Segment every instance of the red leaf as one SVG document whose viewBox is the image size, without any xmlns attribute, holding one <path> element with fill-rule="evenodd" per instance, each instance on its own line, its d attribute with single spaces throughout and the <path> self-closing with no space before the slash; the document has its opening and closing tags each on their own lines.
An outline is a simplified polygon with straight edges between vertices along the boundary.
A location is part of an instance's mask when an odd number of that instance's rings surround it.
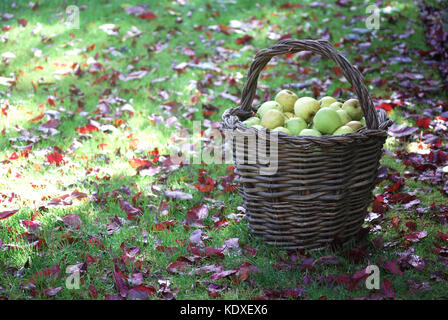
<svg viewBox="0 0 448 320">
<path fill-rule="evenodd" d="M 76 214 L 67 214 L 63 219 L 64 224 L 65 224 L 73 228 L 74 229 L 78 229 L 79 227 L 82 223 L 80 216 Z"/>
<path fill-rule="evenodd" d="M 403 275 L 403 274 L 396 262 L 388 261 L 386 261 L 383 266 L 384 269 L 390 273 L 393 274 Z"/>
<path fill-rule="evenodd" d="M 198 191 L 206 193 L 210 192 L 216 187 L 213 185 L 205 185 L 195 184 L 195 188 L 196 187 Z"/>
<path fill-rule="evenodd" d="M 287 10 L 291 9 L 302 8 L 304 7 L 304 5 L 298 4 L 293 4 L 288 1 L 278 7 L 281 9 L 289 9 Z"/>
<path fill-rule="evenodd" d="M 147 20 L 156 19 L 157 17 L 154 13 L 150 12 L 147 12 L 143 13 L 137 16 L 139 17 L 139 18 Z"/>
<path fill-rule="evenodd" d="M 188 251 L 194 255 L 196 256 L 203 257 L 207 257 L 205 258 L 212 257 L 218 257 L 223 258 L 224 256 L 223 252 L 222 254 L 222 249 L 218 249 L 209 247 L 204 248 L 204 249 L 196 247 L 190 247 L 192 248 L 188 248 Z"/>
<path fill-rule="evenodd" d="M 405 224 L 407 228 L 411 231 L 415 231 L 417 226 L 417 224 L 415 222 L 409 221 L 407 222 L 405 223 L 407 224 Z"/>
<path fill-rule="evenodd" d="M 410 234 L 405 234 L 404 236 L 408 241 L 415 242 L 419 242 L 419 241 L 427 236 L 427 232 L 426 230 L 422 230 L 422 231 L 415 232 Z"/>
<path fill-rule="evenodd" d="M 173 226 L 175 221 L 173 220 L 168 220 L 161 223 L 159 223 L 154 226 L 155 230 L 160 231 L 164 230 L 170 227 L 171 226 Z"/>
<path fill-rule="evenodd" d="M 209 296 L 215 298 L 220 296 L 220 294 L 219 293 L 226 289 L 226 286 L 218 285 L 220 284 L 210 283 L 208 287 L 208 290 Z"/>
<path fill-rule="evenodd" d="M 428 128 L 430 124 L 430 118 L 428 117 L 423 117 L 419 119 L 418 119 L 416 123 L 417 125 L 418 126 L 424 128 Z"/>
<path fill-rule="evenodd" d="M 7 218 L 13 215 L 19 211 L 20 210 L 11 210 L 13 211 L 8 211 L 0 212 L 0 220 L 6 219 Z"/>
<path fill-rule="evenodd" d="M 79 190 L 75 190 L 70 194 L 65 194 L 50 200 L 47 205 L 49 206 L 56 205 L 54 206 L 65 205 L 71 205 L 73 202 L 73 200 L 80 200 L 88 197 L 87 194 L 77 191 Z"/>
<path fill-rule="evenodd" d="M 379 214 L 383 214 L 385 213 L 387 209 L 384 204 L 382 200 L 381 200 L 377 197 L 376 197 L 372 204 L 372 212 L 379 213 Z"/>
<path fill-rule="evenodd" d="M 132 168 L 137 169 L 139 169 L 145 167 L 151 166 L 153 164 L 148 160 L 144 160 L 136 158 L 132 158 L 134 159 L 129 160 L 129 162 Z"/>
<path fill-rule="evenodd" d="M 125 279 L 127 277 L 118 267 L 114 262 L 114 269 L 113 273 L 115 284 L 120 293 L 120 294 L 122 297 L 126 297 L 128 290 L 128 288 Z"/>
<path fill-rule="evenodd" d="M 44 269 L 37 271 L 30 279 L 30 281 L 34 284 L 36 284 L 40 277 L 41 278 L 48 278 L 57 277 L 60 271 L 60 269 L 59 265 L 56 265 L 55 267 Z"/>
<path fill-rule="evenodd" d="M 392 196 L 389 201 L 391 203 L 407 203 L 411 201 L 416 199 L 416 196 L 407 194 L 408 193 L 397 193 Z"/>
<path fill-rule="evenodd" d="M 339 78 L 342 72 L 341 68 L 337 66 L 335 66 L 334 65 L 333 70 L 337 78 Z"/>
<path fill-rule="evenodd" d="M 380 291 L 383 295 L 384 297 L 392 299 L 395 299 L 396 296 L 392 286 L 389 280 L 385 279 L 384 278 L 382 285 L 381 283 L 381 287 Z"/>
<path fill-rule="evenodd" d="M 24 27 L 26 27 L 28 22 L 26 19 L 17 19 L 18 24 Z"/>
<path fill-rule="evenodd" d="M 384 102 L 382 103 L 378 106 L 377 105 L 376 109 L 383 109 L 387 112 L 391 111 L 393 109 L 392 105 Z"/>
<path fill-rule="evenodd" d="M 154 287 L 150 286 L 145 286 L 139 285 L 129 290 L 127 294 L 127 299 L 132 300 L 146 300 L 150 294 L 151 295 L 152 295 L 156 293 L 156 289 Z"/>
<path fill-rule="evenodd" d="M 168 272 L 174 274 L 179 274 L 183 275 L 184 273 L 184 269 L 191 264 L 185 261 L 175 261 L 168 266 L 167 269 Z"/>
<path fill-rule="evenodd" d="M 287 34 L 285 34 L 281 36 L 278 40 L 279 41 L 286 39 L 288 39 L 292 37 L 293 36 L 289 33 Z"/>
<path fill-rule="evenodd" d="M 20 222 L 21 226 L 29 232 L 33 233 L 37 231 L 40 227 L 41 226 L 41 222 L 28 220 L 21 220 Z"/>
<path fill-rule="evenodd" d="M 46 156 L 49 163 L 55 163 L 58 167 L 60 163 L 64 161 L 62 155 L 55 151 L 56 152 L 51 153 Z"/>
<path fill-rule="evenodd" d="M 202 219 L 208 217 L 209 211 L 208 206 L 204 205 L 200 206 L 195 206 L 193 207 L 187 212 L 185 221 L 187 225 L 192 226 L 203 226 Z"/>
<path fill-rule="evenodd" d="M 237 39 L 236 42 L 237 45 L 244 44 L 248 43 L 252 41 L 253 37 L 248 35 L 244 35 L 243 37 Z"/>
<path fill-rule="evenodd" d="M 89 297 L 93 299 L 96 299 L 97 295 L 97 291 L 94 286 L 93 282 L 92 282 L 89 287 Z"/>
<path fill-rule="evenodd" d="M 44 116 L 46 114 L 42 113 L 40 114 L 34 118 L 28 121 L 31 122 L 37 122 L 41 120 Z"/>
<path fill-rule="evenodd" d="M 438 231 L 438 235 L 440 239 L 444 241 L 448 241 L 448 234 L 440 233 L 442 232 Z"/>
<path fill-rule="evenodd" d="M 404 182 L 403 179 L 398 180 L 394 185 L 393 185 L 386 188 L 385 187 L 385 191 L 392 193 L 396 191 L 401 187 L 403 182 Z"/>
<path fill-rule="evenodd" d="M 50 106 L 55 106 L 55 102 L 53 98 L 52 97 L 48 97 L 47 101 Z"/>
<path fill-rule="evenodd" d="M 90 133 L 92 132 L 96 132 L 100 130 L 95 126 L 90 124 L 88 124 L 82 127 L 76 128 L 76 131 L 82 134 Z"/>
<path fill-rule="evenodd" d="M 210 279 L 213 281 L 215 281 L 225 277 L 227 277 L 236 273 L 238 271 L 234 269 L 231 270 L 227 270 L 216 273 L 212 275 Z"/>
<path fill-rule="evenodd" d="M 8 159 L 11 160 L 17 160 L 19 157 L 19 155 L 15 152 L 14 151 Z"/>
<path fill-rule="evenodd" d="M 139 208 L 132 206 L 129 202 L 122 200 L 120 202 L 120 206 L 122 210 L 126 212 L 128 216 L 126 217 L 130 220 L 135 219 L 137 215 L 138 216 L 143 215 L 143 211 Z"/>
<path fill-rule="evenodd" d="M 399 228 L 400 218 L 398 217 L 393 217 L 391 221 L 392 225 L 395 229 L 398 229 Z"/>
</svg>

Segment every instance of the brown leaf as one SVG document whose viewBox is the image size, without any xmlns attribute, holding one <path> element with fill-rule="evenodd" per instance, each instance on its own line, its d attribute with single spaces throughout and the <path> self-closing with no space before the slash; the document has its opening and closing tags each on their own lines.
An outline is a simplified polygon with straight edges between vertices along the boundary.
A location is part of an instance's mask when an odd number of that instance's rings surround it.
<svg viewBox="0 0 448 320">
<path fill-rule="evenodd" d="M 79 215 L 75 214 L 67 214 L 63 219 L 64 224 L 73 228 L 73 229 L 77 229 L 82 225 L 82 221 Z"/>
</svg>

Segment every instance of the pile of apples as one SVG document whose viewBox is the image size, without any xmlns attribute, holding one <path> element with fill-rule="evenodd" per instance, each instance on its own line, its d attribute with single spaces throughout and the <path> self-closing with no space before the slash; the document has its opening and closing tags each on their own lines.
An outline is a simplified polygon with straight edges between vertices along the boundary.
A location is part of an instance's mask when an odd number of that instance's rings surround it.
<svg viewBox="0 0 448 320">
<path fill-rule="evenodd" d="M 299 98 L 296 94 L 289 90 L 281 90 L 275 97 L 275 101 L 267 101 L 262 104 L 257 111 L 256 116 L 243 121 L 244 127 L 253 127 L 259 129 L 267 128 L 273 131 L 279 131 L 296 136 L 304 136 L 341 135 L 354 133 L 362 127 L 366 125 L 361 106 L 357 99 L 349 99 L 343 103 L 330 96 L 325 96 L 319 100 L 309 97 L 303 97 Z"/>
</svg>

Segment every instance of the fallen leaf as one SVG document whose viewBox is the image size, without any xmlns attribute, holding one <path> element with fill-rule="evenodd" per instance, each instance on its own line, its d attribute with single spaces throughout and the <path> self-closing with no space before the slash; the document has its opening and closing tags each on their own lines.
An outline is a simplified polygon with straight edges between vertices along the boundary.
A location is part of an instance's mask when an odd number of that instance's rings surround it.
<svg viewBox="0 0 448 320">
<path fill-rule="evenodd" d="M 0 220 L 2 220 L 8 218 L 18 212 L 20 210 L 14 210 L 10 211 L 6 211 L 0 212 Z"/>
</svg>

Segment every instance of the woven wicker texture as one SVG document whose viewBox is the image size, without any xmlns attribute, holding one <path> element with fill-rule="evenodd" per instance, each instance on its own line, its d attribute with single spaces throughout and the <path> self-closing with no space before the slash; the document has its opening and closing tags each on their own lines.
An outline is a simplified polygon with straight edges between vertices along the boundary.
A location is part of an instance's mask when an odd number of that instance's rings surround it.
<svg viewBox="0 0 448 320">
<path fill-rule="evenodd" d="M 258 142 L 261 138 L 265 142 L 269 153 L 270 139 L 274 139 L 268 129 L 266 136 L 254 128 L 245 128 L 240 122 L 252 116 L 255 109 L 252 105 L 256 92 L 258 77 L 265 66 L 274 56 L 302 51 L 311 51 L 336 62 L 354 89 L 362 107 L 367 127 L 355 133 L 342 136 L 294 136 L 279 132 L 278 136 L 278 169 L 274 175 L 262 175 L 259 170 L 266 167 L 270 164 L 247 164 L 248 157 L 257 153 L 256 147 L 234 138 L 233 144 L 235 171 L 239 176 L 239 191 L 242 197 L 250 227 L 253 234 L 262 238 L 268 243 L 291 249 L 323 249 L 336 239 L 346 242 L 358 233 L 364 220 L 367 208 L 372 199 L 372 191 L 376 182 L 378 168 L 384 142 L 387 136 L 387 129 L 393 122 L 387 118 L 385 110 L 375 110 L 361 73 L 327 41 L 317 40 L 297 40 L 287 39 L 257 53 L 251 66 L 242 94 L 240 107 L 227 109 L 222 116 L 223 128 L 246 134 L 253 131 Z M 237 155 L 242 157 L 245 161 L 238 160 Z"/>
</svg>

